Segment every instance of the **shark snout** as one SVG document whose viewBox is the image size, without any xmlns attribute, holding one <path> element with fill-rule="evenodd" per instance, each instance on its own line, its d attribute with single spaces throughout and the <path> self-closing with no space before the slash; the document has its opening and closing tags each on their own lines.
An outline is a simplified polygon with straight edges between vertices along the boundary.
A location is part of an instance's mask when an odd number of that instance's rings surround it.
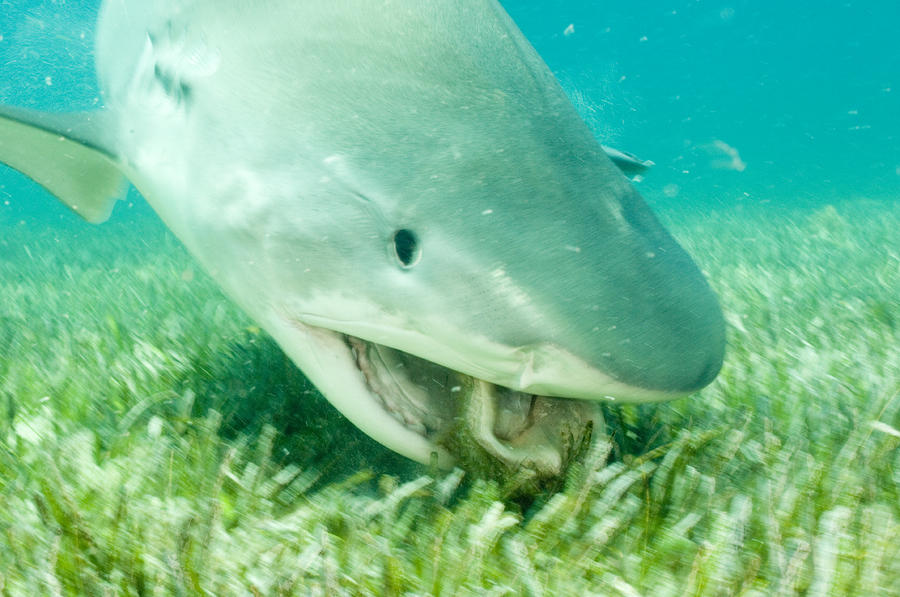
<svg viewBox="0 0 900 597">
<path fill-rule="evenodd" d="M 722 365 L 725 347 L 723 318 L 717 300 L 700 277 L 685 284 L 681 283 L 668 287 L 657 287 L 654 293 L 635 298 L 630 302 L 634 308 L 629 311 L 620 311 L 614 323 L 605 322 L 607 333 L 597 341 L 593 362 L 598 369 L 628 388 L 634 389 L 636 395 L 657 395 L 661 398 L 685 395 L 705 387 L 716 377 Z M 630 398 L 626 391 L 622 399 Z"/>
<path fill-rule="evenodd" d="M 622 260 L 623 268 L 612 268 L 611 275 L 619 277 L 619 283 L 606 281 L 606 287 L 618 288 L 614 301 L 618 308 L 607 310 L 596 323 L 596 328 L 608 330 L 606 337 L 599 333 L 595 356 L 614 378 L 628 386 L 673 395 L 684 395 L 698 390 L 709 384 L 717 375 L 722 365 L 725 349 L 725 325 L 719 302 L 697 265 L 667 232 L 659 225 L 646 208 L 640 206 L 628 215 L 633 233 L 630 245 L 626 248 L 631 258 Z"/>
</svg>

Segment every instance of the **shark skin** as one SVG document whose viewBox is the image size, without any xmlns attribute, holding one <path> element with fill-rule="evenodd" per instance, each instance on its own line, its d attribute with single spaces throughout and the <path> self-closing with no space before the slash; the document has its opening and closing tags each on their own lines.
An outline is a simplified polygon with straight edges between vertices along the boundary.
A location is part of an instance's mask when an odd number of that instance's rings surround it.
<svg viewBox="0 0 900 597">
<path fill-rule="evenodd" d="M 667 400 L 693 393 L 714 380 L 724 356 L 724 324 L 718 302 L 693 261 L 662 226 L 589 130 L 543 62 L 496 0 L 395 0 L 388 5 L 366 1 L 104 0 L 98 26 L 96 65 L 105 107 L 96 113 L 60 115 L 0 107 L 0 160 L 34 179 L 89 221 L 104 221 L 126 182 L 133 184 L 230 297 L 265 329 L 335 407 L 371 437 L 409 458 L 448 467 L 456 463 L 502 475 L 527 473 L 541 479 L 559 476 L 600 419 L 597 403 Z M 634 173 L 650 165 L 626 153 L 609 151 L 625 172 Z"/>
</svg>

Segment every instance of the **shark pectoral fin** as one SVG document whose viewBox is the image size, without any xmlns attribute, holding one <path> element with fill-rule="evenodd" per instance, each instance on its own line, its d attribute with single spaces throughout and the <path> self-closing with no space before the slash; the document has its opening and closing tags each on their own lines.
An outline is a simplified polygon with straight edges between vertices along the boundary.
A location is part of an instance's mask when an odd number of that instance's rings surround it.
<svg viewBox="0 0 900 597">
<path fill-rule="evenodd" d="M 126 181 L 103 134 L 102 122 L 105 115 L 101 112 L 85 114 L 51 114 L 0 106 L 0 161 L 24 174 L 45 188 L 87 221 L 98 224 L 109 217 L 116 200 L 122 195 Z"/>
</svg>

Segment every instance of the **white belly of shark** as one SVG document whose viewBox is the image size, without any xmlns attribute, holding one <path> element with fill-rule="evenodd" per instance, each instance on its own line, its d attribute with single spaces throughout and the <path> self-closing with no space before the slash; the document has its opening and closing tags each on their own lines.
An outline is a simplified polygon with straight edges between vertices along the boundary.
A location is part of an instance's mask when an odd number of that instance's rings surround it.
<svg viewBox="0 0 900 597">
<path fill-rule="evenodd" d="M 649 166 L 629 154 L 602 147 L 583 123 L 548 69 L 495 0 L 402 0 L 387 5 L 365 1 L 104 0 L 95 52 L 105 108 L 93 114 L 46 114 L 0 107 L 0 160 L 30 176 L 91 222 L 106 220 L 127 181 L 133 184 L 231 297 L 264 327 L 326 397 L 365 433 L 410 458 L 447 467 L 457 464 L 491 475 L 525 475 L 537 480 L 556 477 L 602 425 L 597 402 L 662 400 L 690 394 L 713 380 L 724 356 L 724 327 L 717 302 L 696 266 L 652 215 L 626 176 Z"/>
</svg>

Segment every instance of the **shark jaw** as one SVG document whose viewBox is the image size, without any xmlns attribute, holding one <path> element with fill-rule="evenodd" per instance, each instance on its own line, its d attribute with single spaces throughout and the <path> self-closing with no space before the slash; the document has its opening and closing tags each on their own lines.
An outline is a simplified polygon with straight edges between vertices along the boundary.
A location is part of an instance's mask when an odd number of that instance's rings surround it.
<svg viewBox="0 0 900 597">
<path fill-rule="evenodd" d="M 599 405 L 590 402 L 542 396 L 510 389 L 464 374 L 402 351 L 345 335 L 359 371 L 363 374 L 371 394 L 386 411 L 411 431 L 448 450 L 466 470 L 495 478 L 525 475 L 530 482 L 556 478 L 565 471 L 569 462 L 590 437 L 592 429 L 601 419 Z"/>
<path fill-rule="evenodd" d="M 296 320 L 282 318 L 273 335 L 330 402 L 360 429 L 390 449 L 419 462 L 445 468 L 459 466 L 476 475 L 533 487 L 555 482 L 588 444 L 594 429 L 603 429 L 599 404 L 592 401 L 543 396 L 507 388 L 454 370 L 405 352 L 326 328 L 312 326 Z"/>
</svg>

